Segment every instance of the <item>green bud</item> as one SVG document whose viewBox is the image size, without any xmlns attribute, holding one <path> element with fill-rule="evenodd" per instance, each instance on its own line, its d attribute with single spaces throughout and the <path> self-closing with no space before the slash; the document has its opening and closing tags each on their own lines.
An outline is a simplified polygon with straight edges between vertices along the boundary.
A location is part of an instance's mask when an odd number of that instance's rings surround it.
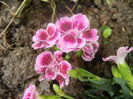
<svg viewBox="0 0 133 99">
<path fill-rule="evenodd" d="M 56 83 L 55 85 L 54 83 L 53 88 L 57 95 L 62 96 L 64 95 L 64 93 Z"/>
<path fill-rule="evenodd" d="M 112 33 L 112 29 L 108 26 L 104 25 L 106 26 L 102 26 L 101 29 L 103 33 L 103 37 L 106 39 L 108 39 L 108 38 L 111 34 Z"/>
</svg>

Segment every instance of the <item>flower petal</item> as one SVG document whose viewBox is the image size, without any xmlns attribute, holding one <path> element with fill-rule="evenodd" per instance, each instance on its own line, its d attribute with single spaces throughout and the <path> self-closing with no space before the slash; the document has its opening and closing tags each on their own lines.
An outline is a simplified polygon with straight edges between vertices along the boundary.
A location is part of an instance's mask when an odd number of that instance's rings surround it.
<svg viewBox="0 0 133 99">
<path fill-rule="evenodd" d="M 73 28 L 75 28 L 79 30 L 80 31 L 82 31 L 89 27 L 89 21 L 87 17 L 85 16 L 87 15 L 78 14 L 76 14 L 72 16 L 71 19 L 73 22 Z"/>
<path fill-rule="evenodd" d="M 99 47 L 99 43 L 97 42 L 91 42 L 91 44 L 93 47 L 94 52 L 97 52 Z"/>
<path fill-rule="evenodd" d="M 45 73 L 47 66 L 41 66 L 36 64 L 35 67 L 35 71 L 40 74 L 41 74 Z"/>
<path fill-rule="evenodd" d="M 70 69 L 71 71 L 71 64 L 69 62 L 65 61 L 61 61 L 58 65 L 58 71 L 63 77 L 67 76 L 67 73 Z"/>
<path fill-rule="evenodd" d="M 60 86 L 61 89 L 64 85 L 65 84 L 64 79 L 61 75 L 57 75 L 56 79 Z"/>
<path fill-rule="evenodd" d="M 53 68 L 49 68 L 46 70 L 45 77 L 46 79 L 50 80 L 54 80 L 55 79 L 57 75 L 55 69 Z"/>
<path fill-rule="evenodd" d="M 117 63 L 118 59 L 117 56 L 110 56 L 106 58 L 103 58 L 103 61 L 112 61 L 116 63 Z"/>
<path fill-rule="evenodd" d="M 37 99 L 38 91 L 37 93 L 36 86 L 31 84 L 32 85 L 28 85 L 30 86 L 25 90 L 24 95 L 22 98 L 23 99 Z"/>
<path fill-rule="evenodd" d="M 64 53 L 61 51 L 56 51 L 54 54 L 54 58 L 55 56 L 56 61 L 61 62 L 59 61 L 63 60 L 62 54 Z"/>
<path fill-rule="evenodd" d="M 63 77 L 62 75 L 57 75 L 56 79 L 60 86 L 61 89 L 64 85 L 68 85 L 69 83 L 69 77 L 67 76 Z"/>
<path fill-rule="evenodd" d="M 77 48 L 83 48 L 85 46 L 86 42 L 85 40 L 81 38 L 77 38 L 78 44 Z"/>
<path fill-rule="evenodd" d="M 59 38 L 60 39 L 61 34 L 59 33 L 61 32 L 56 31 L 58 32 L 54 32 L 56 33 L 51 37 L 48 39 L 49 46 L 47 47 L 52 47 L 56 42 Z"/>
<path fill-rule="evenodd" d="M 82 33 L 82 37 L 87 40 L 92 41 L 97 41 L 99 37 L 97 35 L 97 30 L 95 29 L 91 29 L 89 30 L 88 30 Z"/>
<path fill-rule="evenodd" d="M 60 50 L 66 53 L 68 53 L 72 51 L 77 51 L 77 47 L 76 49 L 74 48 L 62 48 L 58 45 L 56 46 L 60 49 L 62 49 Z"/>
<path fill-rule="evenodd" d="M 45 76 L 46 75 L 42 75 L 39 77 L 39 81 L 41 81 L 45 79 L 46 79 Z"/>
<path fill-rule="evenodd" d="M 82 50 L 83 50 L 83 52 L 90 54 L 90 53 L 94 53 L 94 49 L 92 45 L 91 44 L 87 44 Z"/>
<path fill-rule="evenodd" d="M 124 47 L 120 47 L 117 51 L 117 56 L 118 56 L 125 53 L 126 55 L 133 50 L 133 47 L 132 47 L 128 49 L 128 46 Z"/>
<path fill-rule="evenodd" d="M 119 63 L 120 64 L 124 64 L 125 60 L 126 57 L 129 52 L 133 51 L 133 47 L 132 47 L 128 49 L 128 47 L 120 47 L 117 52 L 117 59 L 118 57 L 117 65 Z"/>
<path fill-rule="evenodd" d="M 64 17 L 60 18 L 56 23 L 56 26 L 58 30 L 62 32 L 66 32 L 70 30 L 71 28 L 72 30 L 72 22 L 70 18 L 68 17 Z"/>
<path fill-rule="evenodd" d="M 37 56 L 36 63 L 37 65 L 46 66 L 48 65 L 53 61 L 53 57 L 51 52 L 50 51 L 46 51 L 44 52 L 43 52 Z"/>
<path fill-rule="evenodd" d="M 49 45 L 47 42 L 36 42 L 32 44 L 32 46 L 36 51 L 36 49 L 45 48 Z"/>
<path fill-rule="evenodd" d="M 32 39 L 34 41 L 32 42 L 45 41 L 48 37 L 48 36 L 47 32 L 43 29 L 38 29 L 40 30 L 37 30 L 35 35 L 34 35 Z"/>
<path fill-rule="evenodd" d="M 64 79 L 65 81 L 65 85 L 68 85 L 69 83 L 69 77 L 67 76 L 66 75 Z"/>
<path fill-rule="evenodd" d="M 82 58 L 86 61 L 90 61 L 94 58 L 95 54 L 93 53 L 87 54 L 89 53 L 84 52 L 82 56 Z"/>
<path fill-rule="evenodd" d="M 51 23 L 49 23 L 47 27 L 47 31 L 50 36 L 53 36 L 54 35 L 56 31 L 56 27 L 55 24 Z"/>
<path fill-rule="evenodd" d="M 65 35 L 58 41 L 57 46 L 59 48 L 64 52 L 68 52 L 75 49 L 76 49 L 76 48 L 78 44 L 76 37 L 71 34 L 66 34 L 68 35 Z M 71 49 L 72 50 L 70 50 L 70 49 Z"/>
</svg>

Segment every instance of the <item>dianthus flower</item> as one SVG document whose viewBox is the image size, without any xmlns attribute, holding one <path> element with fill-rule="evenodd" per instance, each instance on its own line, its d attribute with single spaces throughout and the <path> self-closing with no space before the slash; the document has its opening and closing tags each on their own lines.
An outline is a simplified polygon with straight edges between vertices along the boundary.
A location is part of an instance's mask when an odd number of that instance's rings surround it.
<svg viewBox="0 0 133 99">
<path fill-rule="evenodd" d="M 124 64 L 125 63 L 125 59 L 127 55 L 129 52 L 133 51 L 133 47 L 132 47 L 128 49 L 128 47 L 120 47 L 117 51 L 117 55 L 115 56 L 110 56 L 106 58 L 103 58 L 103 61 L 112 61 L 116 63 L 117 64 Z"/>
<path fill-rule="evenodd" d="M 32 85 L 28 85 L 30 86 L 25 90 L 24 95 L 22 98 L 23 99 L 40 99 L 38 97 L 38 93 L 36 89 L 36 86 L 31 84 Z"/>
<path fill-rule="evenodd" d="M 80 14 L 76 14 L 71 17 L 63 17 L 59 19 L 56 23 L 56 27 L 59 32 L 60 32 L 62 36 L 61 37 L 57 42 L 57 44 L 56 42 L 58 48 L 62 50 L 62 51 L 67 53 L 73 51 L 79 50 L 85 46 L 86 45 L 86 41 L 97 41 L 98 37 L 97 34 L 97 30 L 95 29 L 90 29 L 89 22 L 88 18 L 84 15 Z"/>
<path fill-rule="evenodd" d="M 54 24 L 50 23 L 49 23 L 46 30 L 45 29 L 41 29 L 37 30 L 35 35 L 34 35 L 32 39 L 34 43 L 32 45 L 33 48 L 36 49 L 43 48 L 47 48 L 52 47 L 55 43 L 60 37 L 60 33 L 56 30 L 56 26 Z"/>
<path fill-rule="evenodd" d="M 133 47 L 130 48 L 126 47 L 120 47 L 117 51 L 117 55 L 115 56 L 110 56 L 106 58 L 103 58 L 103 61 L 112 61 L 116 63 L 118 68 L 118 72 L 120 73 L 122 80 L 123 78 L 126 82 L 126 83 L 131 90 L 133 91 L 133 77 L 130 67 L 125 61 L 125 59 L 128 53 L 132 51 L 133 51 Z"/>
<path fill-rule="evenodd" d="M 88 41 L 85 46 L 84 46 L 82 50 L 83 50 L 83 53 L 82 58 L 86 61 L 91 61 L 95 56 L 96 51 L 97 52 L 99 46 L 98 42 L 90 42 Z"/>
<path fill-rule="evenodd" d="M 68 77 L 67 73 L 71 68 L 71 64 L 68 62 L 64 60 L 63 60 L 62 56 L 62 52 L 61 51 L 57 51 L 54 53 L 54 57 L 50 51 L 46 51 L 44 52 L 43 52 L 37 56 L 36 60 L 35 69 L 37 73 L 42 74 L 42 77 L 41 75 L 40 80 L 46 79 L 49 80 L 54 80 L 56 79 L 58 83 L 59 83 L 61 88 L 65 85 L 68 85 L 69 81 L 69 75 Z"/>
</svg>

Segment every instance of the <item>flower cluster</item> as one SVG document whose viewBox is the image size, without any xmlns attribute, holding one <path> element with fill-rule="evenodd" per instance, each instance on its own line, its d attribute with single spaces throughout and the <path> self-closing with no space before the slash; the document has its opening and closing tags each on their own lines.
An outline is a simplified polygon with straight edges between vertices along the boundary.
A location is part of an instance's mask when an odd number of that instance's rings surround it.
<svg viewBox="0 0 133 99">
<path fill-rule="evenodd" d="M 53 23 L 48 24 L 47 29 L 42 29 L 38 30 L 34 36 L 33 37 L 33 42 L 34 42 L 32 46 L 35 49 L 43 48 L 47 48 L 51 47 L 55 45 L 63 52 L 69 53 L 69 52 L 73 51 L 77 51 L 82 50 L 84 52 L 83 56 L 82 56 L 85 61 L 91 61 L 94 57 L 95 54 L 98 48 L 98 44 L 97 42 L 98 38 L 97 31 L 96 29 L 90 29 L 89 21 L 87 17 L 85 15 L 81 14 L 76 14 L 71 17 L 63 17 L 58 20 L 57 20 L 56 24 L 51 24 Z M 96 47 L 97 49 L 95 49 Z"/>
<path fill-rule="evenodd" d="M 42 80 L 45 79 L 50 80 L 54 80 L 56 79 L 60 85 L 61 89 L 64 85 L 68 85 L 69 81 L 69 77 L 68 77 L 67 73 L 71 68 L 71 64 L 68 62 L 64 60 L 63 60 L 62 56 L 62 52 L 61 51 L 57 51 L 54 53 L 54 57 L 50 51 L 46 51 L 41 53 L 37 56 L 36 60 L 35 69 L 37 73 L 42 74 L 42 76 L 38 79 Z"/>
<path fill-rule="evenodd" d="M 97 30 L 95 29 L 91 29 L 90 27 L 88 18 L 85 15 L 81 14 L 76 14 L 71 17 L 63 17 L 58 20 L 57 21 L 55 24 L 51 23 L 49 23 L 46 29 L 41 29 L 37 30 L 35 35 L 33 36 L 32 41 L 35 42 L 31 45 L 34 49 L 47 48 L 53 47 L 55 44 L 59 50 L 60 48 L 60 51 L 56 51 L 53 56 L 51 52 L 49 51 L 45 51 L 41 53 L 37 56 L 35 66 L 35 70 L 37 73 L 43 75 L 38 79 L 41 80 L 45 79 L 50 80 L 55 80 L 59 83 L 61 88 L 65 85 L 68 85 L 69 81 L 69 77 L 67 73 L 70 69 L 71 71 L 71 64 L 68 62 L 64 60 L 62 56 L 63 52 L 68 53 L 74 51 L 78 51 L 82 50 L 83 52 L 82 58 L 86 61 L 91 61 L 94 57 L 96 52 L 97 52 L 99 45 L 97 41 L 98 39 Z"/>
<path fill-rule="evenodd" d="M 53 47 L 55 44 L 59 50 L 54 53 L 54 55 L 49 51 L 45 51 L 39 54 L 36 59 L 35 67 L 35 71 L 39 74 L 41 74 L 40 78 L 39 79 L 40 81 L 44 79 L 51 80 L 56 80 L 59 84 L 61 89 L 64 85 L 68 85 L 69 84 L 69 80 L 68 71 L 71 70 L 71 65 L 68 61 L 64 60 L 62 56 L 63 52 L 68 53 L 74 51 L 83 51 L 82 58 L 86 61 L 91 61 L 94 57 L 96 52 L 97 52 L 99 45 L 97 41 L 99 37 L 98 37 L 96 29 L 91 29 L 90 27 L 88 18 L 85 15 L 81 14 L 76 14 L 71 17 L 63 17 L 58 20 L 57 21 L 55 24 L 51 23 L 49 23 L 46 29 L 41 29 L 37 30 L 35 34 L 32 39 L 33 43 L 32 46 L 34 49 L 47 48 Z M 37 94 L 36 89 L 34 85 L 30 85 L 25 92 L 23 99 L 36 99 L 38 98 L 34 98 Z"/>
<path fill-rule="evenodd" d="M 83 52 L 82 57 L 85 61 L 90 61 L 95 57 L 95 53 L 96 53 L 99 47 L 99 43 L 97 42 L 99 37 L 97 34 L 97 30 L 95 29 L 91 29 L 90 26 L 88 18 L 85 15 L 81 14 L 76 14 L 71 17 L 63 17 L 58 20 L 55 24 L 51 23 L 49 23 L 46 29 L 41 29 L 37 30 L 35 35 L 33 37 L 33 42 L 32 46 L 34 49 L 47 48 L 53 47 L 55 44 L 59 50 L 55 52 L 54 51 L 54 55 L 49 51 L 45 51 L 39 54 L 36 59 L 35 67 L 35 71 L 39 74 L 41 74 L 40 78 L 39 79 L 40 81 L 45 79 L 50 80 L 56 80 L 59 84 L 61 89 L 64 85 L 69 85 L 69 77 L 68 73 L 71 69 L 72 68 L 71 64 L 67 61 L 63 59 L 63 52 L 68 53 L 74 51 L 74 52 L 78 51 L 82 51 Z M 128 86 L 132 91 L 133 89 L 133 76 L 131 71 L 129 67 L 125 62 L 125 58 L 129 52 L 133 51 L 133 48 L 124 47 L 120 47 L 117 52 L 117 56 L 112 56 L 105 58 L 103 58 L 103 61 L 111 61 L 115 62 L 118 66 L 118 71 L 122 79 L 129 82 L 126 82 Z M 35 85 L 30 85 L 26 90 L 22 99 L 39 99 L 39 95 L 36 89 Z M 75 1 L 76 3 L 76 0 L 72 0 Z"/>
</svg>

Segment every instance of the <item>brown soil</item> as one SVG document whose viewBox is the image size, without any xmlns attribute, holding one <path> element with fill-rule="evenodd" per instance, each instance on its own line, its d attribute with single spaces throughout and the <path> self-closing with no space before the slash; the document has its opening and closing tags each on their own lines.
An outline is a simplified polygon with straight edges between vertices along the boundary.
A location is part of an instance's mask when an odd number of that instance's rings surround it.
<svg viewBox="0 0 133 99">
<path fill-rule="evenodd" d="M 40 93 L 47 95 L 53 94 L 52 86 L 53 82 L 44 80 L 45 81 L 39 82 L 38 79 L 39 75 L 36 74 L 34 70 L 35 57 L 44 50 L 35 51 L 31 48 L 32 40 L 31 40 L 36 30 L 42 27 L 46 27 L 46 26 L 51 20 L 52 11 L 49 3 L 40 2 L 39 0 L 33 0 L 28 7 L 27 7 L 19 18 L 16 17 L 14 21 L 8 30 L 5 37 L 8 44 L 0 37 L 0 43 L 4 48 L 3 50 L 0 46 L 0 99 L 21 99 L 24 89 L 31 83 L 35 83 Z M 115 54 L 117 49 L 122 46 L 133 46 L 133 4 L 132 0 L 111 0 L 111 3 L 108 5 L 103 3 L 103 0 L 81 0 L 77 5 L 73 12 L 74 13 L 83 13 L 87 15 L 90 20 L 91 27 L 99 29 L 99 34 L 100 38 L 99 40 L 100 46 L 99 50 L 96 55 L 95 59 L 91 62 L 85 62 L 81 59 L 77 59 L 72 61 L 73 67 L 81 67 L 86 69 L 100 76 L 105 77 L 111 77 L 110 68 L 111 64 L 103 62 L 102 58 L 110 55 Z M 74 5 L 74 3 L 67 0 L 64 3 L 60 0 L 56 0 L 56 5 L 57 7 L 56 12 L 57 18 L 67 15 L 67 16 L 71 16 L 71 14 L 65 6 L 72 8 Z M 79 97 L 80 92 L 83 90 L 82 83 L 75 79 L 71 79 L 70 84 L 64 88 L 65 92 L 73 96 Z M 3 30 L 10 20 L 11 16 L 8 10 L 4 5 L 0 4 L 0 33 Z M 101 32 L 100 31 L 100 27 L 105 24 L 109 25 L 113 31 L 111 36 L 108 40 L 108 44 L 104 44 Z M 2 0 L 5 2 L 11 7 L 11 10 L 16 11 L 20 4 L 21 4 L 22 0 Z M 133 54 L 129 54 L 128 60 L 129 64 L 133 66 Z M 84 99 L 81 96 L 80 99 Z"/>
</svg>

